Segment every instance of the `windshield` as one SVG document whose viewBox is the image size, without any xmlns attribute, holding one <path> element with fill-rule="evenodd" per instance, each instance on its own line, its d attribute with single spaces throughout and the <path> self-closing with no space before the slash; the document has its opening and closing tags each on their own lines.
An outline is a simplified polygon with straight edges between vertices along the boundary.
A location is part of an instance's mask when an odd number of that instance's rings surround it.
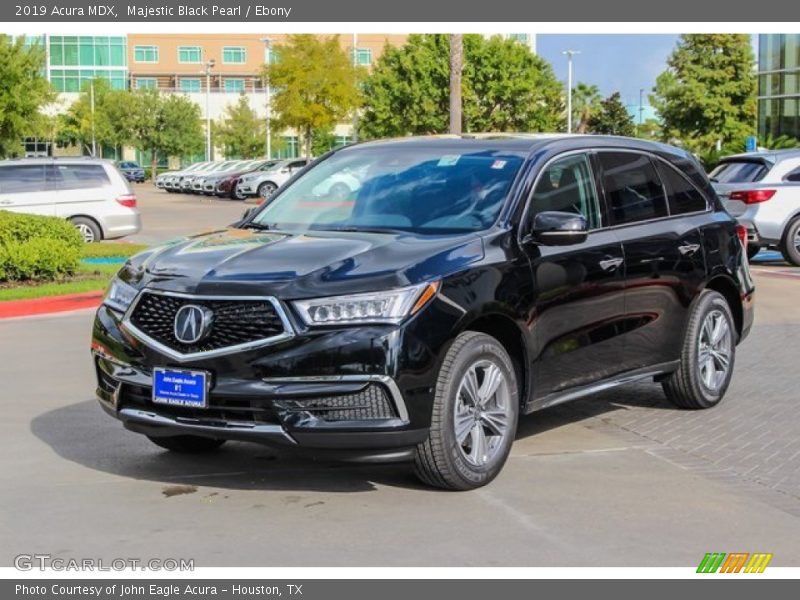
<svg viewBox="0 0 800 600">
<path fill-rule="evenodd" d="M 441 233 L 479 231 L 487 228 L 495 221 L 523 159 L 520 155 L 487 150 L 459 154 L 457 149 L 439 149 L 395 146 L 380 148 L 363 146 L 340 151 L 307 171 L 296 181 L 270 201 L 253 219 L 254 224 L 280 229 L 321 230 L 399 230 L 420 233 Z"/>
<path fill-rule="evenodd" d="M 712 182 L 721 183 L 750 183 L 759 181 L 766 175 L 769 169 L 764 163 L 755 161 L 731 161 L 722 163 L 713 170 L 709 177 Z"/>
</svg>

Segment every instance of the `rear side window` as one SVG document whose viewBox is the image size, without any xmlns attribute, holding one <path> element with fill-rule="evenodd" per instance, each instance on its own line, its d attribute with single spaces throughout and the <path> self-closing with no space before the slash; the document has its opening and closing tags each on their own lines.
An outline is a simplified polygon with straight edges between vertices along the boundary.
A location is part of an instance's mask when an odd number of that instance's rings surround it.
<svg viewBox="0 0 800 600">
<path fill-rule="evenodd" d="M 667 201 L 662 184 L 649 157 L 637 153 L 619 152 L 602 152 L 597 155 L 603 170 L 603 182 L 609 206 L 611 225 L 626 224 L 668 216 Z"/>
<path fill-rule="evenodd" d="M 800 182 L 800 166 L 790 172 L 784 177 L 784 181 L 789 182 Z"/>
<path fill-rule="evenodd" d="M 111 183 L 103 166 L 96 164 L 66 164 L 55 166 L 58 177 L 60 189 L 66 190 L 92 188 L 106 186 Z"/>
<path fill-rule="evenodd" d="M 532 219 L 537 213 L 548 211 L 570 212 L 582 215 L 587 221 L 589 228 L 596 228 L 600 226 L 598 203 L 592 170 L 587 155 L 575 155 L 554 161 L 544 171 L 538 180 L 532 198 L 528 222 L 532 224 Z"/>
<path fill-rule="evenodd" d="M 706 211 L 708 207 L 706 199 L 694 186 L 689 180 L 673 168 L 666 164 L 658 162 L 658 172 L 667 190 L 670 214 L 675 215 Z"/>
<path fill-rule="evenodd" d="M 722 163 L 715 168 L 709 176 L 712 182 L 719 183 L 747 183 L 760 181 L 767 173 L 769 169 L 763 162 L 757 161 L 729 161 Z"/>
<path fill-rule="evenodd" d="M 6 194 L 17 193 L 28 193 L 45 191 L 52 189 L 52 182 L 46 180 L 46 166 L 43 164 L 39 165 L 12 165 L 0 167 L 0 193 Z"/>
</svg>

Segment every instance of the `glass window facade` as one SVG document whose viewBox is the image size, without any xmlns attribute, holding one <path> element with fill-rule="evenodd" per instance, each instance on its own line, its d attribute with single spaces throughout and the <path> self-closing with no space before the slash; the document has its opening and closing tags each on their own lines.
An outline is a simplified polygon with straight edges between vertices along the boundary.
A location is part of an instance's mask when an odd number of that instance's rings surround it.
<svg viewBox="0 0 800 600">
<path fill-rule="evenodd" d="M 201 90 L 201 82 L 200 78 L 180 78 L 179 85 L 179 91 L 186 93 L 199 93 Z"/>
<path fill-rule="evenodd" d="M 758 79 L 758 133 L 762 138 L 788 136 L 800 139 L 800 34 L 761 34 L 759 38 Z"/>
<path fill-rule="evenodd" d="M 244 64 L 246 61 L 246 49 L 242 47 L 225 46 L 223 49 L 223 64 Z"/>
<path fill-rule="evenodd" d="M 363 66 L 367 66 L 371 65 L 372 61 L 372 50 L 368 48 L 357 48 L 355 51 L 355 61 L 357 65 Z"/>
<path fill-rule="evenodd" d="M 46 39 L 49 46 L 49 59 L 51 83 L 57 92 L 79 92 L 88 81 L 95 78 L 103 78 L 109 81 L 113 89 L 127 89 L 127 44 L 125 36 L 50 36 Z"/>
<path fill-rule="evenodd" d="M 243 93 L 245 90 L 245 80 L 240 78 L 226 78 L 224 81 L 224 89 L 226 93 Z"/>
<path fill-rule="evenodd" d="M 178 46 L 178 59 L 179 63 L 189 63 L 194 64 L 202 62 L 202 48 L 199 46 Z"/>
<path fill-rule="evenodd" d="M 157 89 L 158 87 L 157 79 L 153 78 L 145 78 L 139 77 L 135 79 L 135 89 Z"/>
<path fill-rule="evenodd" d="M 509 39 L 522 43 L 527 45 L 530 40 L 529 34 L 525 33 L 509 33 Z"/>
<path fill-rule="evenodd" d="M 273 151 L 274 158 L 285 159 L 299 157 L 299 141 L 297 136 L 281 136 L 281 148 L 278 152 Z"/>
<path fill-rule="evenodd" d="M 158 46 L 150 45 L 134 46 L 134 61 L 142 63 L 157 63 L 159 60 L 159 50 Z"/>
</svg>

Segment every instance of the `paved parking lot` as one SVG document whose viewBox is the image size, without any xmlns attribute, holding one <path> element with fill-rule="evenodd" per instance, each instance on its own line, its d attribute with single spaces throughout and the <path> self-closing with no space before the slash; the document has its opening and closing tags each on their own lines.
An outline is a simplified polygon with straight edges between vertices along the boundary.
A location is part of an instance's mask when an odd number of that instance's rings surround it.
<svg viewBox="0 0 800 600">
<path fill-rule="evenodd" d="M 302 459 L 257 446 L 229 442 L 218 454 L 196 458 L 170 455 L 122 428 L 96 406 L 88 347 L 92 312 L 0 322 L 0 378 L 5 414 L 0 426 L 6 450 L 0 457 L 0 564 L 9 565 L 16 553 L 48 552 L 63 557 L 194 557 L 198 566 L 360 565 L 467 566 L 694 566 L 709 551 L 774 552 L 773 565 L 798 566 L 800 558 L 800 428 L 795 356 L 800 325 L 800 280 L 796 270 L 778 262 L 755 266 L 758 289 L 757 322 L 749 339 L 740 347 L 733 382 L 724 403 L 712 411 L 679 411 L 667 404 L 657 385 L 641 383 L 522 418 L 513 454 L 501 476 L 487 488 L 467 493 L 438 492 L 419 486 L 407 466 L 360 466 Z M 241 203 L 155 193 L 137 189 L 145 221 L 144 241 L 155 241 L 233 220 L 244 210 Z"/>
</svg>

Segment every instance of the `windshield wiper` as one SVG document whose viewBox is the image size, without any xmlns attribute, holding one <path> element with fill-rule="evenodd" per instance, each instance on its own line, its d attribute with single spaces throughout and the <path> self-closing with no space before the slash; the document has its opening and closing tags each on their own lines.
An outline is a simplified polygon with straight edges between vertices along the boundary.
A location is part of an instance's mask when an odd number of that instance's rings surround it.
<svg viewBox="0 0 800 600">
<path fill-rule="evenodd" d="M 268 230 L 272 229 L 271 225 L 254 222 L 249 222 L 240 226 L 240 228 L 245 229 Z"/>
</svg>

